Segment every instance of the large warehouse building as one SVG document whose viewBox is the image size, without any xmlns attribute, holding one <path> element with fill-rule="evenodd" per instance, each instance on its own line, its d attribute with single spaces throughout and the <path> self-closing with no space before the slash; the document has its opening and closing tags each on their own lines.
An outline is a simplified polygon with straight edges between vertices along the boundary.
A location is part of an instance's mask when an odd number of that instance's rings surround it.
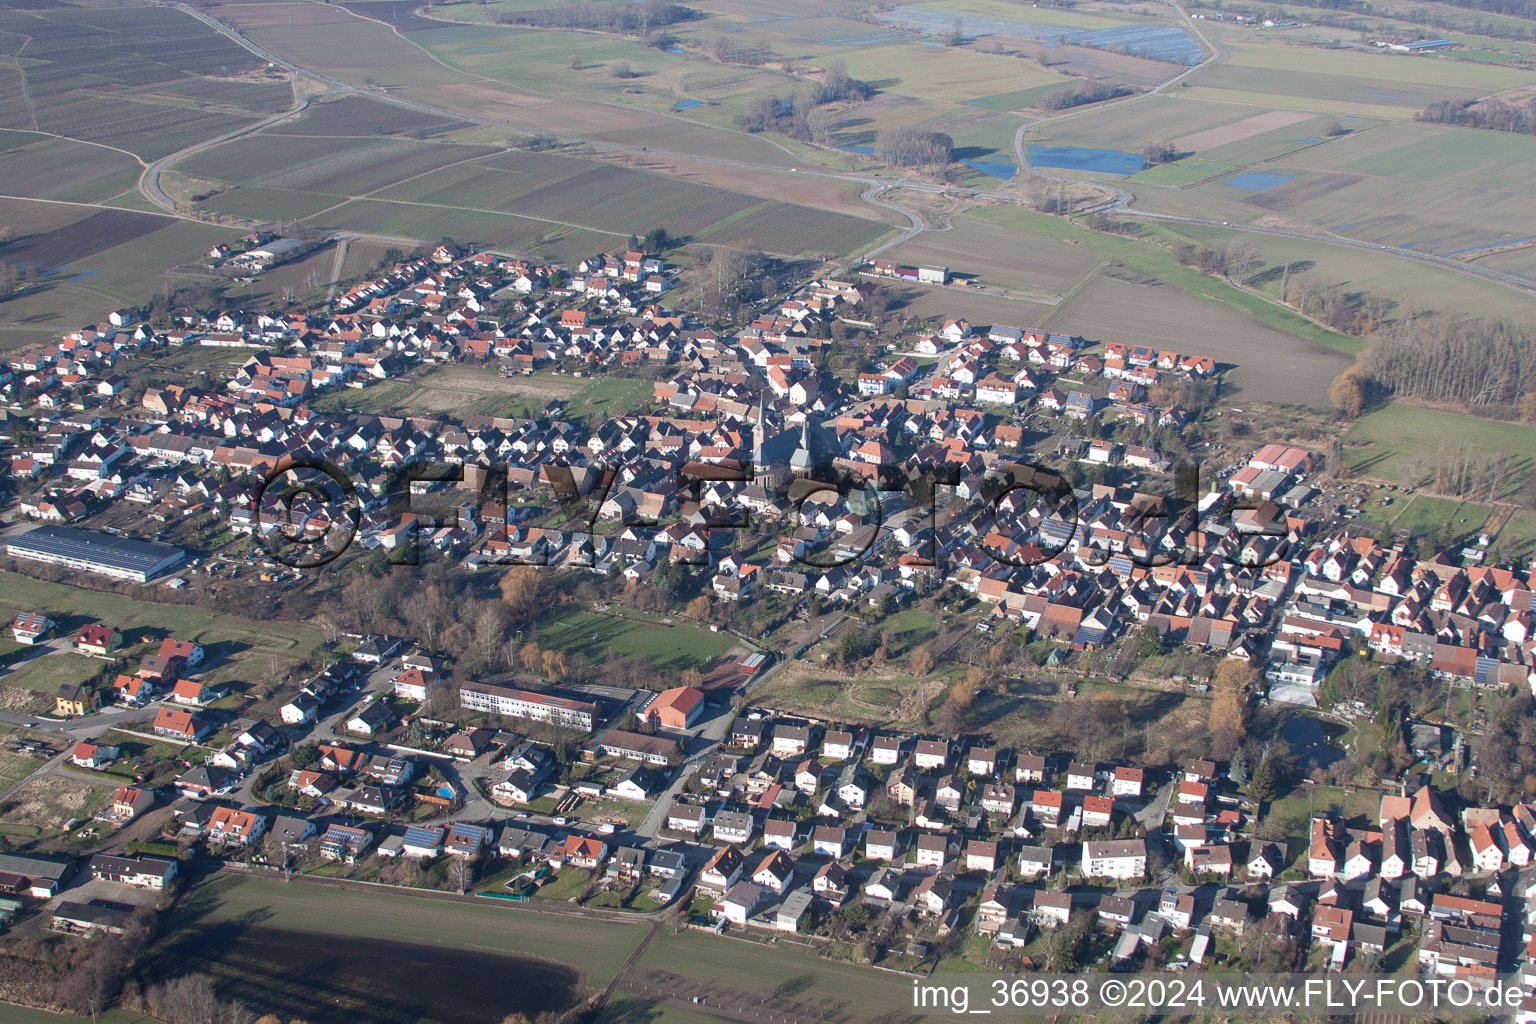
<svg viewBox="0 0 1536 1024">
<path fill-rule="evenodd" d="M 11 557 L 27 559 L 122 579 L 144 582 L 181 564 L 186 557 L 183 549 L 169 545 L 139 540 L 83 529 L 59 526 L 42 526 L 7 542 L 7 552 Z"/>
</svg>

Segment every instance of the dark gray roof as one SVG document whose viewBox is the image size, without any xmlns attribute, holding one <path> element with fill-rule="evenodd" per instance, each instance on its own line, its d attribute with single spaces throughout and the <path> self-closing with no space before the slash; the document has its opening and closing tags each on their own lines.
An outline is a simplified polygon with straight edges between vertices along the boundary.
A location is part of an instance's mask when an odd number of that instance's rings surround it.
<svg viewBox="0 0 1536 1024">
<path fill-rule="evenodd" d="M 0 854 L 0 871 L 32 878 L 39 878 L 56 881 L 64 877 L 69 871 L 72 865 L 70 861 L 38 856 L 14 854 Z"/>
<path fill-rule="evenodd" d="M 173 563 L 185 554 L 179 547 L 64 526 L 41 526 L 7 542 L 12 552 L 33 552 L 43 555 L 73 558 L 123 570 L 151 575 L 169 563 Z"/>
</svg>

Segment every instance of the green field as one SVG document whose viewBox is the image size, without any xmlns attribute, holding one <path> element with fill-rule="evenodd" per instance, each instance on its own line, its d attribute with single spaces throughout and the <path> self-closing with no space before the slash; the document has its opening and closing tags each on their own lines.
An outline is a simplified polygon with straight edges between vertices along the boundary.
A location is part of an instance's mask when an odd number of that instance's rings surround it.
<svg viewBox="0 0 1536 1024">
<path fill-rule="evenodd" d="M 98 592 L 37 580 L 14 572 L 0 572 L 0 608 L 12 613 L 22 610 L 38 610 L 74 628 L 86 622 L 104 622 L 123 630 L 148 629 L 207 646 L 234 640 L 259 652 L 295 660 L 307 658 L 318 652 L 322 639 L 319 633 L 302 625 L 273 621 L 255 622 L 190 606 L 159 604 L 117 594 Z M 70 655 L 74 660 L 89 660 Z"/>
<path fill-rule="evenodd" d="M 1406 486 L 1418 486 L 1433 475 L 1436 461 L 1443 451 L 1448 459 L 1464 449 L 1472 459 L 1499 452 L 1508 459 L 1508 470 L 1499 482 L 1496 498 L 1507 499 L 1525 496 L 1536 456 L 1536 427 L 1501 422 L 1392 402 L 1365 414 L 1344 433 L 1345 457 L 1357 474 Z"/>
<path fill-rule="evenodd" d="M 1500 529 L 1495 541 L 1495 550 L 1500 558 L 1515 559 L 1528 559 L 1536 554 L 1536 512 L 1527 507 L 1513 512 Z"/>
<path fill-rule="evenodd" d="M 327 193 L 339 196 L 365 195 L 398 180 L 424 174 L 446 164 L 495 152 L 489 148 L 385 138 L 338 139 L 329 137 L 293 136 L 264 132 L 207 149 L 177 164 L 177 170 L 199 178 L 314 193 Z"/>
<path fill-rule="evenodd" d="M 95 315 L 104 309 L 105 296 L 136 303 L 144 302 L 153 295 L 161 279 L 186 280 L 166 273 L 167 269 L 185 265 L 200 266 L 206 259 L 206 253 L 215 243 L 231 241 L 241 233 L 235 229 L 183 220 L 170 220 L 164 227 L 127 242 L 107 248 L 67 264 L 62 272 L 98 294 L 89 307 Z"/>
<path fill-rule="evenodd" d="M 28 689 L 51 697 L 63 685 L 83 683 L 95 677 L 107 663 L 72 652 L 50 652 L 41 656 L 33 658 L 14 671 L 5 674 L 0 680 L 3 685 Z"/>
<path fill-rule="evenodd" d="M 1254 321 L 1286 332 L 1302 339 L 1348 355 L 1355 355 L 1362 347 L 1356 339 L 1328 331 L 1291 312 L 1234 287 L 1222 279 L 1179 265 L 1167 250 L 1143 241 L 1091 231 L 1046 215 L 1028 213 L 1014 208 L 990 208 L 978 213 L 987 219 L 1060 240 L 1069 240 L 1085 249 L 1122 262 L 1170 283 L 1191 296 L 1233 309 Z M 1191 339 L 1191 347 L 1198 345 L 1198 339 Z"/>
<path fill-rule="evenodd" d="M 1173 162 L 1146 169 L 1126 179 L 1133 183 L 1157 185 L 1186 185 L 1235 170 L 1235 165 L 1188 157 Z"/>
<path fill-rule="evenodd" d="M 1279 822 L 1284 828 L 1289 849 L 1293 853 L 1307 850 L 1308 822 L 1312 812 L 1326 811 L 1335 806 L 1339 807 L 1345 823 L 1354 827 L 1366 827 L 1376 822 L 1380 804 L 1380 792 L 1362 789 L 1348 790 L 1325 786 L 1299 786 L 1289 795 L 1270 804 L 1265 817 Z"/>
<path fill-rule="evenodd" d="M 592 663 L 599 663 L 611 655 L 625 659 L 649 656 L 657 671 L 678 672 L 691 668 L 702 668 L 731 647 L 735 641 L 731 634 L 711 632 L 705 628 L 682 622 L 669 626 L 633 618 L 620 619 L 607 615 L 559 606 L 543 613 L 533 622 L 532 635 L 544 649 L 579 653 Z"/>
<path fill-rule="evenodd" d="M 1405 507 L 1393 523 L 1395 529 L 1416 536 L 1429 536 L 1444 528 L 1454 536 L 1468 538 L 1474 541 L 1489 512 L 1488 506 L 1478 505 L 1421 495 L 1413 497 L 1412 503 Z"/>
<path fill-rule="evenodd" d="M 113 776 L 127 782 L 134 782 L 135 769 L 130 765 L 133 760 L 140 759 L 147 764 L 155 761 L 176 758 L 186 750 L 189 754 L 196 749 L 179 744 L 158 742 L 110 729 L 98 739 L 101 744 L 119 747 L 119 760 L 101 770 L 101 774 Z"/>
<path fill-rule="evenodd" d="M 1416 123 L 1399 123 L 1333 140 L 1291 158 L 1292 163 L 1312 169 L 1428 179 L 1489 188 L 1523 188 L 1529 185 L 1528 167 L 1536 154 L 1536 137 L 1482 130 Z"/>
<path fill-rule="evenodd" d="M 1238 240 L 1250 247 L 1268 269 L 1249 285 L 1274 300 L 1281 299 L 1283 274 L 1278 270 L 1291 263 L 1290 297 L 1294 302 L 1296 285 L 1306 276 L 1327 283 L 1386 297 L 1396 303 L 1390 315 L 1397 317 L 1411 311 L 1474 310 L 1485 316 L 1518 317 L 1529 315 L 1534 303 L 1529 295 L 1506 286 L 1438 266 L 1401 259 L 1390 254 L 1343 248 L 1320 242 L 1205 225 L 1165 224 L 1156 229 L 1164 235 L 1222 248 Z M 1208 216 L 1213 205 L 1203 192 L 1178 191 L 1170 194 L 1189 201 L 1189 212 L 1198 216 L 1202 206 Z M 1147 192 L 1146 206 L 1166 212 L 1179 212 L 1161 201 L 1162 193 Z"/>
</svg>

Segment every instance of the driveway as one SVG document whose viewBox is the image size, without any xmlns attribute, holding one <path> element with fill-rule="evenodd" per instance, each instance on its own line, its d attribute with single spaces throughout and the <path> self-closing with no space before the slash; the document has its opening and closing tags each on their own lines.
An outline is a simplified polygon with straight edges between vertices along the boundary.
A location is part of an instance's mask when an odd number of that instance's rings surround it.
<svg viewBox="0 0 1536 1024">
<path fill-rule="evenodd" d="M 704 724 L 692 742 L 698 746 L 680 766 L 673 781 L 666 791 L 657 797 L 643 822 L 634 830 L 637 835 L 652 839 L 658 835 L 665 823 L 667 813 L 676 798 L 683 792 L 688 780 L 696 770 L 699 762 L 717 750 L 736 714 L 733 708 L 726 706 Z"/>
</svg>

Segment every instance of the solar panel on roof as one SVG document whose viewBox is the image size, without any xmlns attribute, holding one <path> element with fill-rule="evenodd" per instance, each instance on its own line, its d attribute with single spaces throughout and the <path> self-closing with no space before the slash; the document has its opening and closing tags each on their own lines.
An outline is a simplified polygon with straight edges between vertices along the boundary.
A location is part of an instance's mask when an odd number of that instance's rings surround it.
<svg viewBox="0 0 1536 1024">
<path fill-rule="evenodd" d="M 403 839 L 405 844 L 420 847 L 431 847 L 437 845 L 441 838 L 441 832 L 437 829 L 413 826 L 406 829 Z"/>
<path fill-rule="evenodd" d="M 167 561 L 182 556 L 182 549 L 173 546 L 70 527 L 42 526 L 8 542 L 10 548 L 47 555 L 88 561 L 128 571 L 149 573 Z"/>
</svg>

